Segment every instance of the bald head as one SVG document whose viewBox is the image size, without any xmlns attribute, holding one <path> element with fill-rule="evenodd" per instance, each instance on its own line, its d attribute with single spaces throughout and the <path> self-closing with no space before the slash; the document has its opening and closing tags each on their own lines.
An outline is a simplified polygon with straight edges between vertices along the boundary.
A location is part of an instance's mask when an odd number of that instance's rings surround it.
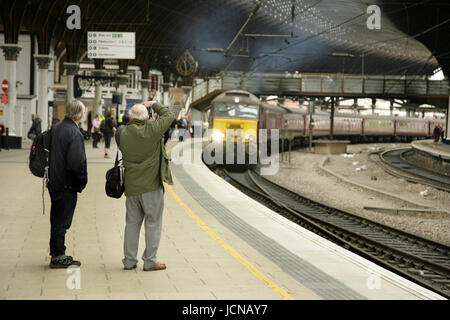
<svg viewBox="0 0 450 320">
<path fill-rule="evenodd" d="M 149 116 L 148 115 L 148 111 L 146 107 L 144 105 L 140 104 L 136 104 L 130 109 L 129 113 L 130 119 L 143 120 L 143 121 L 148 120 Z"/>
</svg>

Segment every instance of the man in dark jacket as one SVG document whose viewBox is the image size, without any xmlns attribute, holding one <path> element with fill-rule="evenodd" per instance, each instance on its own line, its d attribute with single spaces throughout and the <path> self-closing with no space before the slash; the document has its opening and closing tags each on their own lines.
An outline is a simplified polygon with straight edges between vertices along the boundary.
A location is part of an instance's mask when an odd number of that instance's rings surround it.
<svg viewBox="0 0 450 320">
<path fill-rule="evenodd" d="M 50 217 L 51 229 L 50 242 L 51 268 L 66 268 L 70 266 L 81 266 L 80 262 L 75 260 L 70 256 L 65 256 L 65 237 L 66 231 L 70 228 L 77 200 L 77 193 L 82 191 L 85 187 L 87 183 L 87 168 L 83 134 L 82 136 L 77 123 L 82 119 L 85 108 L 81 101 L 73 100 L 66 108 L 66 112 L 64 120 L 52 129 L 52 135 L 48 188 L 51 200 L 51 208 Z"/>
</svg>

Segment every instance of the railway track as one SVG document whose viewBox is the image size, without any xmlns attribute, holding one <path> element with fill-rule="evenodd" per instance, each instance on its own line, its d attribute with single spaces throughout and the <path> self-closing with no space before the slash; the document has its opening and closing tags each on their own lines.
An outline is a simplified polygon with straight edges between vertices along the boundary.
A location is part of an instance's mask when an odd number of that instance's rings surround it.
<svg viewBox="0 0 450 320">
<path fill-rule="evenodd" d="M 221 169 L 218 173 L 233 185 L 256 200 L 289 219 L 329 240 L 382 266 L 445 297 L 450 299 L 450 247 L 407 233 L 326 205 L 309 199 L 271 182 L 252 171 L 237 173 Z"/>
<path fill-rule="evenodd" d="M 412 149 L 410 148 L 403 148 L 399 149 L 395 149 L 386 151 L 378 151 L 369 153 L 369 161 L 373 162 L 380 166 L 383 170 L 392 175 L 399 178 L 402 178 L 408 181 L 427 185 L 443 191 L 450 192 L 450 178 L 416 167 L 404 158 L 403 154 Z"/>
</svg>

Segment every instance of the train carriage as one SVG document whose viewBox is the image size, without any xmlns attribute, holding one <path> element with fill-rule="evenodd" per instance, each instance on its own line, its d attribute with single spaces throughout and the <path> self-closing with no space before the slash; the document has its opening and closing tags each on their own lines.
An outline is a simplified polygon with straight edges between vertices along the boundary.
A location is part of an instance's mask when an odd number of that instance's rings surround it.
<svg viewBox="0 0 450 320">
<path fill-rule="evenodd" d="M 423 121 L 423 119 L 407 118 L 399 118 L 395 120 L 396 129 L 395 127 L 395 136 L 399 136 L 403 137 L 405 136 L 410 137 L 414 136 L 415 137 L 425 137 L 429 135 L 429 126 L 428 121 Z"/>
<path fill-rule="evenodd" d="M 367 136 L 394 136 L 395 126 L 394 120 L 392 117 L 376 116 L 362 116 L 363 122 L 363 126 L 362 135 Z"/>
<path fill-rule="evenodd" d="M 301 139 L 307 135 L 307 130 L 306 111 L 299 108 L 282 107 L 288 112 L 284 116 L 284 120 L 282 129 L 286 132 L 290 132 L 293 139 Z"/>
<path fill-rule="evenodd" d="M 330 132 L 330 117 L 328 113 L 321 111 L 316 111 L 313 116 L 314 125 L 313 126 L 312 133 L 313 131 L 313 136 L 319 137 L 328 136 Z M 307 126 L 309 129 L 309 117 L 307 117 Z"/>
<path fill-rule="evenodd" d="M 333 135 L 337 136 L 342 136 L 347 137 L 352 136 L 361 135 L 362 131 L 362 120 L 359 116 L 348 114 L 350 115 L 339 115 L 335 116 L 334 121 Z"/>
</svg>

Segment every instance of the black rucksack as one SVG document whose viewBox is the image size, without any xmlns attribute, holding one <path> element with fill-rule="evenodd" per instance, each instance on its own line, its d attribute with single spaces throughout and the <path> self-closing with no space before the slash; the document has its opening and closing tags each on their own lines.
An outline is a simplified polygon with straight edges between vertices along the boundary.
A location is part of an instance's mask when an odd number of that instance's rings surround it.
<svg viewBox="0 0 450 320">
<path fill-rule="evenodd" d="M 106 128 L 106 120 L 102 120 L 100 124 L 100 132 L 104 133 Z"/>
<path fill-rule="evenodd" d="M 41 133 L 35 137 L 31 147 L 29 158 L 29 168 L 32 174 L 38 177 L 44 178 L 48 179 L 48 172 L 50 160 L 51 136 L 51 129 Z"/>
<path fill-rule="evenodd" d="M 48 130 L 41 133 L 34 138 L 31 148 L 29 158 L 29 168 L 32 174 L 38 177 L 43 178 L 42 193 L 43 209 L 43 214 L 45 214 L 45 201 L 44 194 L 45 188 L 48 183 L 48 174 L 50 162 L 51 138 L 51 129 Z"/>
<path fill-rule="evenodd" d="M 120 162 L 118 159 L 118 153 L 117 151 L 114 167 L 110 169 L 106 172 L 106 176 L 105 191 L 108 196 L 114 198 L 120 198 L 122 195 L 125 189 L 123 173 L 123 168 L 120 164 Z"/>
</svg>

